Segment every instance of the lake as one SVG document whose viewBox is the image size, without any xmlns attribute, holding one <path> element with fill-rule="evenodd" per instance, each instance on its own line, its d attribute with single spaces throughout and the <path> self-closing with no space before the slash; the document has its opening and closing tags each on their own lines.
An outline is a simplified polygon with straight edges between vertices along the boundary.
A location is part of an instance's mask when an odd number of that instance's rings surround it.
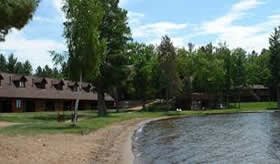
<svg viewBox="0 0 280 164">
<path fill-rule="evenodd" d="M 172 164 L 207 163 L 216 163 L 221 164 L 226 163 L 230 163 L 234 164 L 239 163 L 258 163 L 262 164 L 266 163 L 273 164 L 280 163 L 280 113 L 276 112 L 270 113 L 233 114 L 221 115 L 216 115 L 196 117 L 191 117 L 158 121 L 152 122 L 147 124 L 136 132 L 134 138 L 133 150 L 136 158 L 134 164 Z"/>
</svg>

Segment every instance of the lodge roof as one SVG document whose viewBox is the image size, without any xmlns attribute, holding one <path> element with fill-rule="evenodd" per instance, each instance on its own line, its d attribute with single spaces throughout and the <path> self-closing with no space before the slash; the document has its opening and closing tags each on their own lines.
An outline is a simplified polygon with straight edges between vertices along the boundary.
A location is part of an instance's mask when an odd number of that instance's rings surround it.
<svg viewBox="0 0 280 164">
<path fill-rule="evenodd" d="M 47 84 L 49 82 L 45 79 L 47 78 L 35 77 L 37 78 L 33 78 L 33 82 L 36 84 L 41 83 L 43 83 Z"/>
<path fill-rule="evenodd" d="M 13 75 L 11 74 L 10 78 L 14 81 L 27 81 L 27 78 L 23 75 Z"/>
<path fill-rule="evenodd" d="M 60 100 L 75 100 L 79 93 L 74 91 L 70 86 L 64 84 L 78 84 L 80 83 L 67 80 L 61 80 L 49 78 L 44 78 L 32 76 L 27 76 L 5 73 L 0 73 L 0 79 L 2 79 L 1 83 L 0 92 L 0 98 L 16 98 L 37 99 Z M 82 83 L 82 88 L 90 88 L 88 89 L 81 89 L 80 100 L 88 101 L 92 101 L 97 100 L 97 94 L 94 90 L 92 85 L 89 83 Z M 25 82 L 25 87 L 23 88 L 18 87 L 15 85 L 15 81 L 21 81 Z M 113 98 L 109 95 L 105 93 L 105 101 L 113 101 Z M 46 86 L 43 89 L 33 84 L 39 84 L 40 83 Z M 62 90 L 59 90 L 53 86 L 61 84 Z"/>
</svg>

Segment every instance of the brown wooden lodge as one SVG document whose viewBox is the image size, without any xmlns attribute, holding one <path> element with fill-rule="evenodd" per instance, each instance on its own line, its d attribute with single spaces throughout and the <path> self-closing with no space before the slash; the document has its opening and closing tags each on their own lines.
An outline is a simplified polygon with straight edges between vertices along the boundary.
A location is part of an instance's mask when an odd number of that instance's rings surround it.
<svg viewBox="0 0 280 164">
<path fill-rule="evenodd" d="M 44 78 L 32 76 L 16 75 L 17 74 L 0 73 L 0 113 L 19 112 L 31 112 L 52 111 L 56 111 L 69 110 L 73 109 L 76 99 L 79 93 L 78 92 L 79 83 L 66 80 L 61 80 L 48 78 Z M 89 83 L 82 83 L 82 88 L 80 96 L 80 110 L 94 109 L 97 105 L 97 94 L 94 87 Z M 105 93 L 105 99 L 107 104 L 109 105 L 114 103 L 114 99 L 109 95 Z"/>
<path fill-rule="evenodd" d="M 216 109 L 225 107 L 225 99 L 224 95 L 220 93 L 216 94 L 212 94 L 201 92 L 199 93 L 193 93 L 190 95 L 185 95 L 178 98 L 177 98 L 176 102 L 176 106 L 180 108 L 191 109 Z M 244 102 L 263 102 L 274 101 L 275 99 L 271 93 L 270 89 L 267 87 L 263 85 L 249 85 L 251 86 L 247 86 L 235 88 L 231 89 L 229 97 L 231 103 Z"/>
</svg>

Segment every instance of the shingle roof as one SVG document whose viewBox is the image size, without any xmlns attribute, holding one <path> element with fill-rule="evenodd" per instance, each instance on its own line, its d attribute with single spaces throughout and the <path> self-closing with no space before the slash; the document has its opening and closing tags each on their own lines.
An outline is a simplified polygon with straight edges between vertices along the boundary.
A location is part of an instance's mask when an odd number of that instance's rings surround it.
<svg viewBox="0 0 280 164">
<path fill-rule="evenodd" d="M 34 80 L 32 81 L 36 84 L 37 83 L 46 83 L 47 85 L 48 81 L 45 79 L 47 78 L 36 77 L 32 79 Z"/>
<path fill-rule="evenodd" d="M 60 80 L 48 78 L 41 78 L 33 76 L 24 76 L 12 74 L 4 73 L 0 73 L 0 79 L 3 78 L 1 82 L 0 93 L 0 98 L 17 98 L 38 99 L 61 100 L 75 100 L 78 95 L 78 92 L 74 92 L 69 86 L 64 84 L 76 83 L 71 81 L 65 80 Z M 80 100 L 90 101 L 97 100 L 97 93 L 93 91 L 87 92 L 87 91 L 83 89 L 80 96 Z M 25 88 L 17 88 L 15 84 L 14 85 L 14 80 L 22 80 L 24 79 L 26 80 L 25 84 Z M 36 85 L 32 85 L 36 82 L 44 81 L 42 80 L 46 81 L 46 85 L 45 89 L 39 89 Z M 54 85 L 58 85 L 56 84 L 63 84 L 63 90 L 57 90 L 54 86 Z M 110 95 L 106 94 L 105 95 L 105 100 L 108 101 L 113 101 L 113 99 Z M 81 85 L 86 86 L 90 86 L 92 85 L 88 83 L 84 83 Z"/>
<path fill-rule="evenodd" d="M 13 81 L 19 81 L 24 80 L 22 81 L 27 81 L 27 78 L 23 75 L 12 75 L 10 76 Z"/>
</svg>

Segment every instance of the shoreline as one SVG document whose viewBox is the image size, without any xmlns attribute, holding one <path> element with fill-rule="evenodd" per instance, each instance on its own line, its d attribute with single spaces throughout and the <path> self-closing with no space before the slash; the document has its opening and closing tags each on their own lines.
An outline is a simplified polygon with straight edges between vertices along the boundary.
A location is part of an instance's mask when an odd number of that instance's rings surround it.
<svg viewBox="0 0 280 164">
<path fill-rule="evenodd" d="M 136 133 L 138 129 L 142 128 L 147 124 L 156 121 L 172 119 L 186 118 L 191 117 L 195 117 L 193 116 L 185 116 L 181 115 L 183 116 L 170 116 L 152 119 L 148 119 L 144 120 L 137 124 L 135 126 L 133 129 L 128 129 L 128 133 L 127 139 L 123 144 L 122 148 L 121 158 L 120 162 L 123 164 L 133 164 L 135 159 L 135 155 L 133 152 L 133 138 Z M 219 115 L 230 114 L 228 115 L 235 114 L 245 114 L 264 113 L 271 113 L 280 112 L 276 110 L 272 110 L 270 111 L 256 111 L 252 112 L 248 111 L 239 112 L 227 113 L 218 113 L 202 115 L 197 115 L 200 116 L 204 116 Z"/>
<path fill-rule="evenodd" d="M 170 116 L 172 117 L 164 117 L 152 119 L 148 119 L 141 121 L 142 122 L 136 124 L 133 129 L 128 129 L 128 135 L 126 140 L 123 144 L 121 154 L 121 158 L 120 163 L 125 164 L 133 164 L 135 160 L 135 154 L 133 152 L 133 138 L 136 133 L 139 129 L 144 127 L 147 124 L 156 121 L 169 119 L 176 118 L 178 117 L 174 117 Z"/>
<path fill-rule="evenodd" d="M 79 163 L 86 164 L 90 163 L 101 164 L 105 163 L 112 164 L 133 164 L 135 157 L 133 151 L 133 138 L 138 129 L 151 122 L 160 120 L 181 118 L 194 117 L 192 116 L 182 115 L 180 116 L 169 116 L 157 118 L 139 118 L 120 122 L 98 130 L 87 135 L 63 134 L 50 134 L 34 136 L 16 136 L 12 137 L 10 136 L 0 135 L 0 158 L 0 163 L 18 164 L 16 163 L 45 164 L 45 163 L 52 164 L 66 163 L 73 164 Z M 249 112 L 252 113 L 265 113 L 278 112 L 276 111 L 261 111 L 257 112 Z M 225 114 L 230 114 L 245 113 L 247 112 L 238 112 L 234 113 L 224 113 Z M 218 115 L 223 113 L 217 113 Z"/>
</svg>

